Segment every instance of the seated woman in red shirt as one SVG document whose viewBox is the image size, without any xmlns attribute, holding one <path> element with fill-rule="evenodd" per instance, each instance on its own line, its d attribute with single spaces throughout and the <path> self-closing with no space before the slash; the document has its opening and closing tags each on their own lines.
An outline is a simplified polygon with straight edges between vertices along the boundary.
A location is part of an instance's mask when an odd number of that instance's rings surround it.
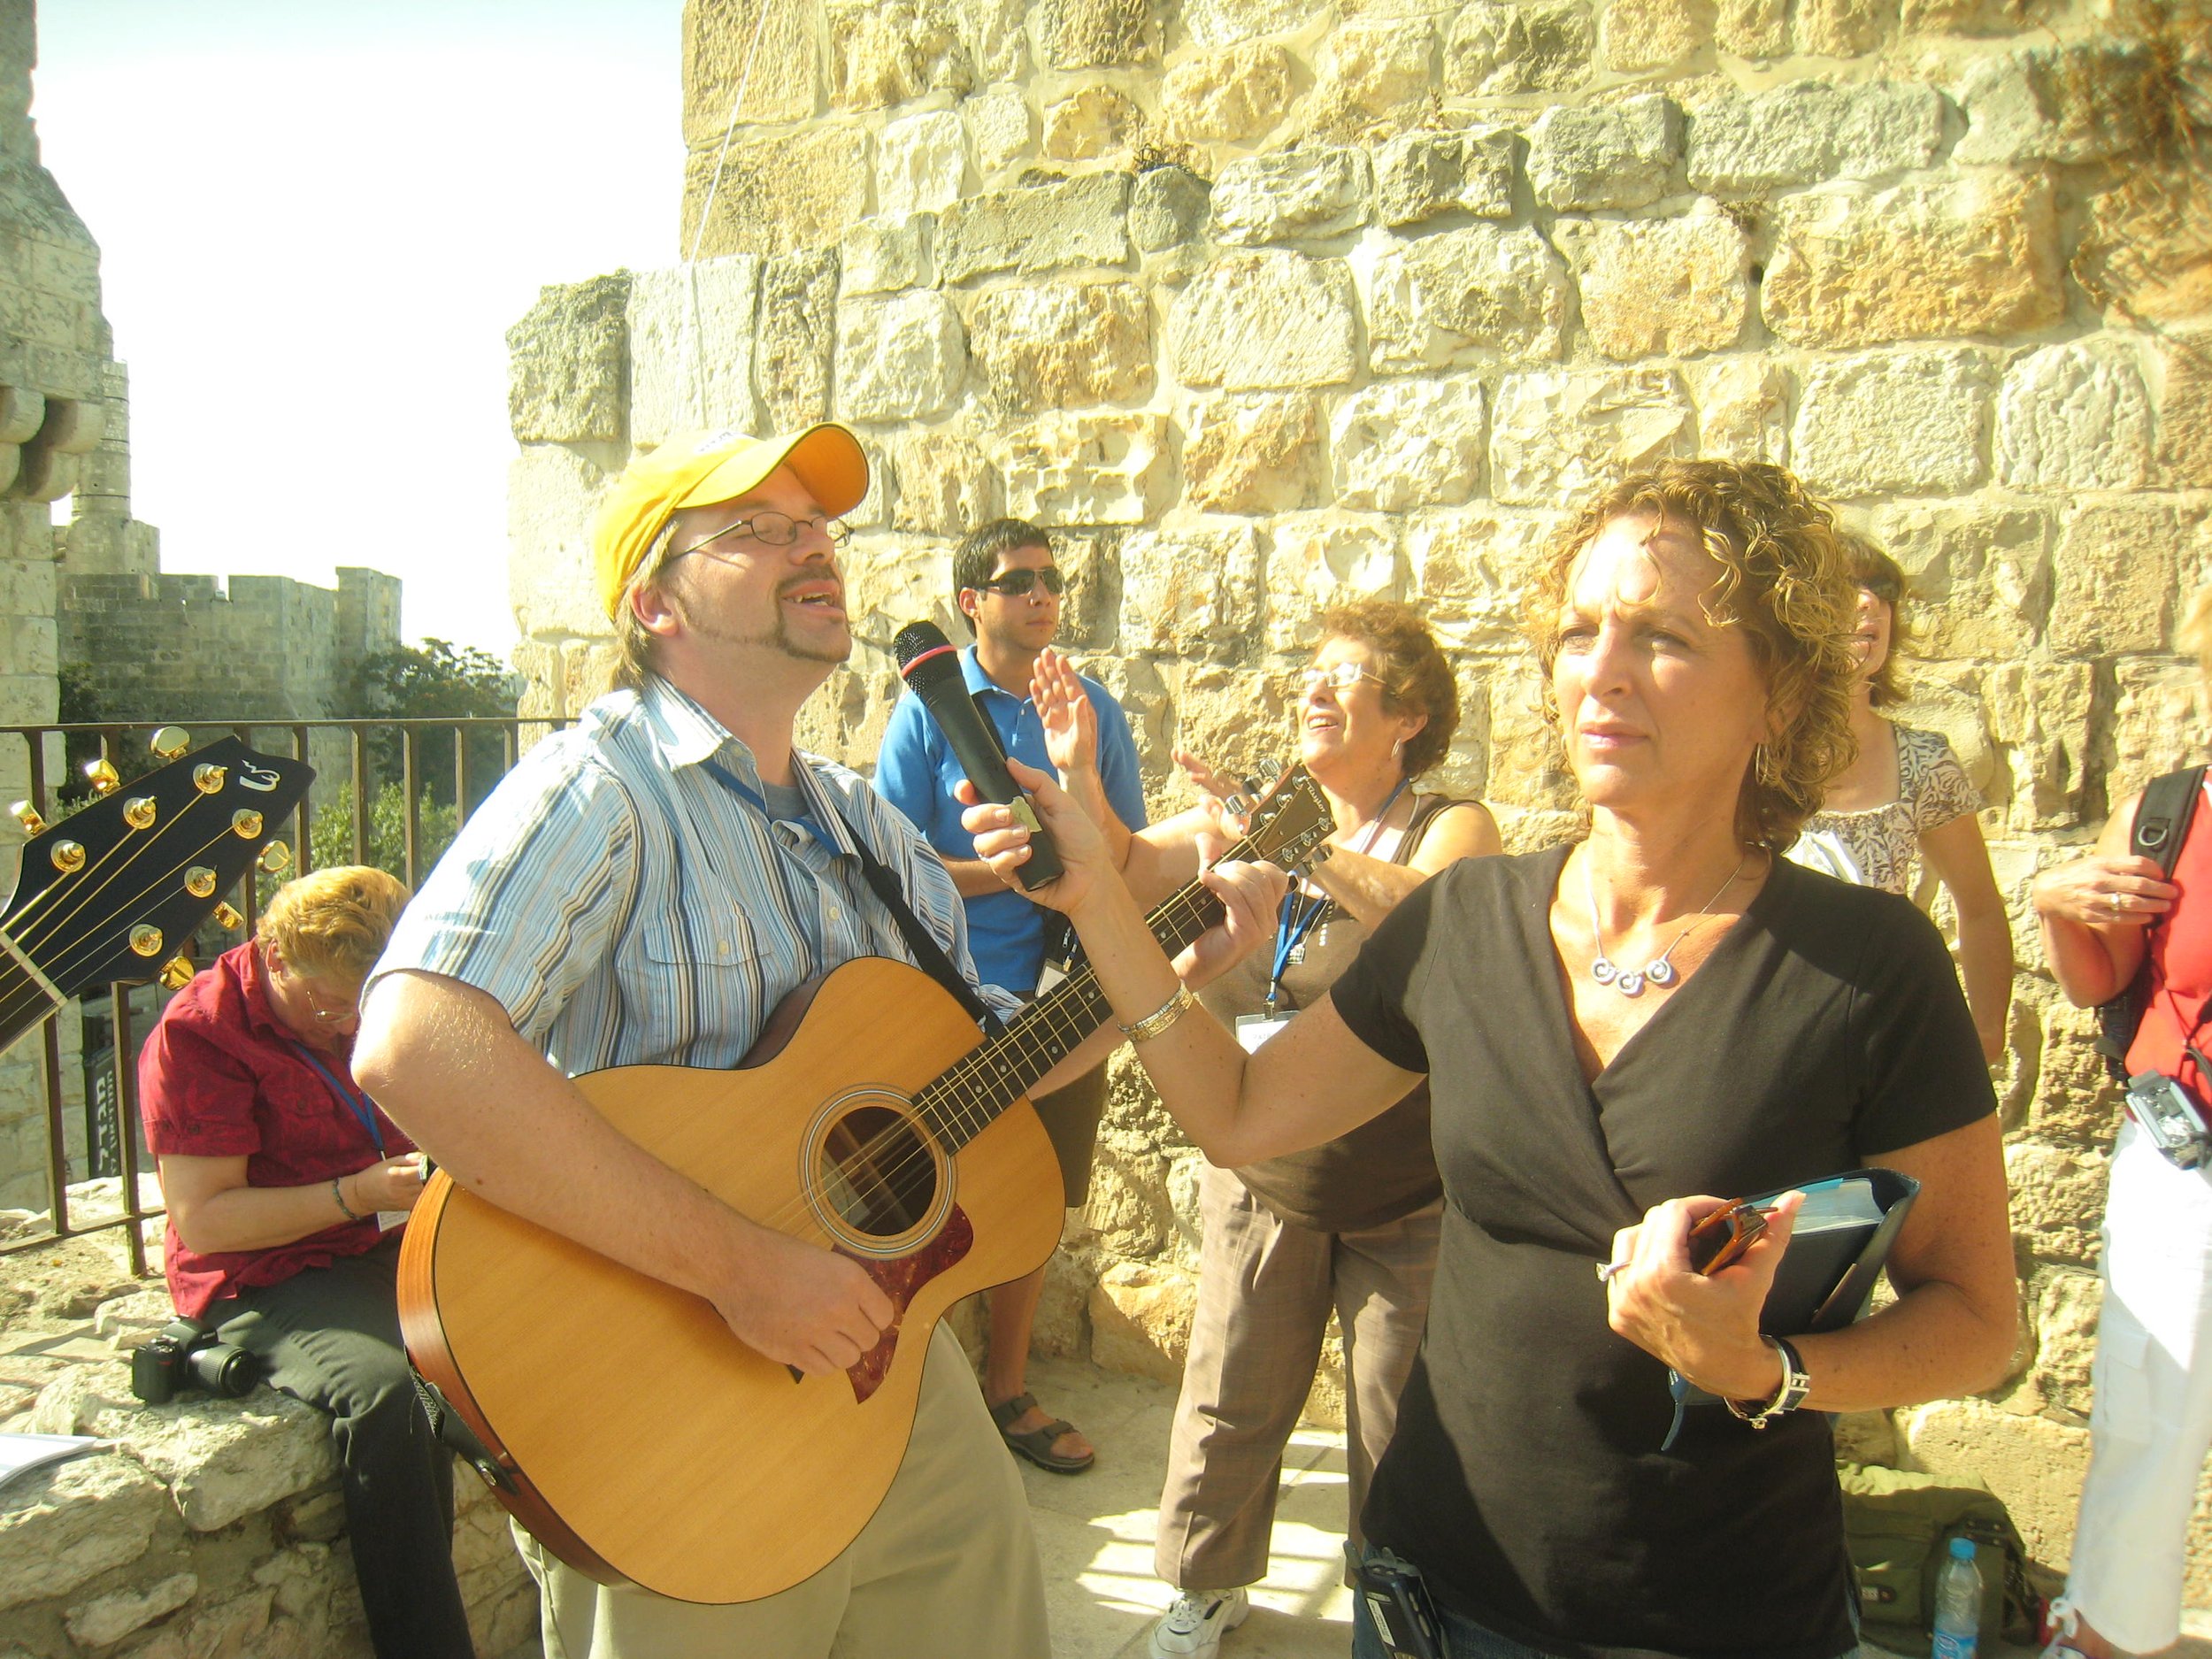
<svg viewBox="0 0 2212 1659">
<path fill-rule="evenodd" d="M 227 952 L 169 1002 L 140 1057 L 141 1106 L 168 1209 L 165 1271 L 177 1311 L 259 1356 L 271 1386 L 332 1414 L 350 1540 L 372 1642 L 380 1659 L 444 1659 L 473 1655 L 451 1560 L 452 1464 L 417 1404 L 398 1327 L 395 1284 L 402 1228 L 424 1185 L 419 1160 L 411 1142 L 356 1085 L 349 1068 L 360 987 L 409 895 L 400 882 L 375 868 L 341 866 L 317 871 L 280 888 L 261 918 L 256 938 Z"/>
</svg>

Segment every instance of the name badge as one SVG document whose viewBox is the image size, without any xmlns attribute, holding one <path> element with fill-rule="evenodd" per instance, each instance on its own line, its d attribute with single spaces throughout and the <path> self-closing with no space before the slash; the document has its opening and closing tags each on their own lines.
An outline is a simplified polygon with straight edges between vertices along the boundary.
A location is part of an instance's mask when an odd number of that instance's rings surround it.
<svg viewBox="0 0 2212 1659">
<path fill-rule="evenodd" d="M 1280 1030 L 1297 1017 L 1294 1011 L 1270 1016 L 1259 1014 L 1237 1017 L 1234 1023 L 1237 1040 L 1248 1053 L 1255 1053 Z"/>
<path fill-rule="evenodd" d="M 388 1232 L 404 1225 L 409 1218 L 411 1212 L 379 1210 L 376 1214 L 376 1219 L 380 1231 Z"/>
</svg>

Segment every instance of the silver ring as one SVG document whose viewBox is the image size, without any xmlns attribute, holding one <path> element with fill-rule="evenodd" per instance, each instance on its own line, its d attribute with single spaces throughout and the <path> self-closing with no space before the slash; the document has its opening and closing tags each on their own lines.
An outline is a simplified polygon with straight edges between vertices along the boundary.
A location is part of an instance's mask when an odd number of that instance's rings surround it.
<svg viewBox="0 0 2212 1659">
<path fill-rule="evenodd" d="M 2116 913 L 2126 909 L 2125 895 L 2116 892 L 2108 895 L 2109 908 Z"/>
<path fill-rule="evenodd" d="M 1597 1279 L 1602 1283 L 1609 1283 L 1617 1275 L 1629 1268 L 1630 1263 L 1617 1261 L 1594 1264 Z"/>
</svg>

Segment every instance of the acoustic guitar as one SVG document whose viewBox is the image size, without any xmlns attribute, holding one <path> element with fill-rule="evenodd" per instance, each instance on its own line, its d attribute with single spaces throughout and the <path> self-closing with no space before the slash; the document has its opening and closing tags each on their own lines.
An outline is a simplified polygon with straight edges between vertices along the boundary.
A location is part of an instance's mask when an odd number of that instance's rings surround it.
<svg viewBox="0 0 2212 1659">
<path fill-rule="evenodd" d="M 86 769 L 101 797 L 50 827 L 28 803 L 18 803 L 13 814 L 32 836 L 21 847 L 17 879 L 0 926 L 0 1053 L 38 1026 L 73 995 L 109 982 L 141 983 L 157 976 L 173 990 L 190 980 L 194 967 L 183 951 L 199 925 L 213 915 L 227 928 L 244 921 L 221 897 L 259 857 L 273 871 L 290 860 L 276 828 L 301 799 L 315 773 L 303 761 L 259 754 L 229 735 L 185 757 L 186 733 L 168 726 L 155 733 L 156 751 L 170 764 L 122 786 L 104 760 Z"/>
<path fill-rule="evenodd" d="M 875 1348 L 846 1372 L 808 1378 L 739 1341 L 708 1301 L 638 1273 L 434 1176 L 406 1227 L 397 1284 L 402 1333 L 442 1426 L 515 1517 L 561 1561 L 603 1583 L 631 1582 L 680 1601 L 722 1604 L 772 1595 L 809 1578 L 846 1548 L 879 1507 L 905 1454 L 932 1329 L 959 1297 L 1025 1276 L 1048 1259 L 1065 1219 L 1056 1157 L 1025 1094 L 1036 1081 L 1112 1016 L 1090 970 L 1078 971 L 987 1041 L 951 995 L 919 969 L 890 958 L 854 959 L 788 995 L 741 1065 L 728 1071 L 639 1064 L 581 1075 L 574 1082 L 616 1128 L 753 1220 L 838 1251 L 864 1266 L 895 1304 L 895 1319 Z M 1299 768 L 1255 809 L 1250 829 L 1225 856 L 1297 866 L 1311 859 L 1334 826 L 1325 798 Z M 1219 918 L 1219 902 L 1195 882 L 1152 912 L 1152 931 L 1172 953 Z"/>
</svg>

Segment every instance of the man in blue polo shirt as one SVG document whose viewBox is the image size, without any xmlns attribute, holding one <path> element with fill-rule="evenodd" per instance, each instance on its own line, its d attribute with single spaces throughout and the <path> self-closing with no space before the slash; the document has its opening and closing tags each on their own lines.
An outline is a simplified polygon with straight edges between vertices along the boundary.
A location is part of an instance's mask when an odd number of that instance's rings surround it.
<svg viewBox="0 0 2212 1659">
<path fill-rule="evenodd" d="M 1058 629 L 1064 584 L 1045 532 L 1024 521 L 1001 518 L 970 534 L 955 551 L 955 600 L 976 638 L 960 655 L 966 686 L 995 727 L 1006 754 L 1053 773 L 1087 809 L 1126 856 L 1127 841 L 1147 820 L 1137 755 L 1121 706 L 1101 683 L 1087 676 L 1079 680 L 1091 707 L 1048 732 L 1029 692 L 1033 672 Z M 965 902 L 970 944 L 982 980 L 1027 995 L 1037 990 L 1056 916 L 1006 887 L 974 854 L 973 839 L 962 827 L 954 786 L 965 775 L 935 721 L 915 695 L 908 695 L 894 708 L 874 774 L 877 790 L 916 824 L 941 856 Z M 1081 1434 L 1041 1410 L 1025 1388 L 1025 1362 L 1045 1270 L 990 1293 L 990 1346 L 984 1394 L 1010 1448 L 1045 1469 L 1071 1474 L 1090 1465 L 1094 1452 Z M 1077 1081 L 1033 1102 L 1059 1156 L 1068 1207 L 1085 1202 L 1105 1091 L 1104 1064 Z"/>
</svg>

